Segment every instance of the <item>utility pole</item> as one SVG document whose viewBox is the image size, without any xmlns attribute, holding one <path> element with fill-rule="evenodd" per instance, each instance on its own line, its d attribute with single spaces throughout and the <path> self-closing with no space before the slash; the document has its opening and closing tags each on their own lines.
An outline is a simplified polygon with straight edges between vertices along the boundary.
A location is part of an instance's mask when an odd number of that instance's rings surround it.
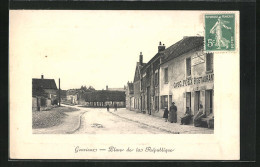
<svg viewBox="0 0 260 167">
<path fill-rule="evenodd" d="M 59 108 L 61 103 L 60 90 L 60 77 L 59 79 Z"/>
</svg>

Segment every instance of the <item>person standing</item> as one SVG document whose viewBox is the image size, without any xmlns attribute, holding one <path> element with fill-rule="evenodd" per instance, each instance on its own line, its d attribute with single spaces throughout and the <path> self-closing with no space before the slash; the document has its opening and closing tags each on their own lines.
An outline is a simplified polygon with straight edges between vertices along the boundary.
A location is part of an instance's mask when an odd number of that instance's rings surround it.
<svg viewBox="0 0 260 167">
<path fill-rule="evenodd" d="M 173 122 L 176 123 L 177 121 L 177 107 L 174 102 L 172 102 L 169 113 L 169 120 L 172 124 Z"/>
<path fill-rule="evenodd" d="M 107 104 L 106 109 L 107 107 L 107 111 L 109 111 L 109 104 Z"/>
<path fill-rule="evenodd" d="M 117 103 L 114 103 L 114 111 L 117 111 Z"/>
<path fill-rule="evenodd" d="M 165 107 L 164 114 L 163 113 L 163 118 L 165 118 L 165 122 L 167 122 L 168 118 L 168 116 L 169 112 L 167 107 Z"/>
</svg>

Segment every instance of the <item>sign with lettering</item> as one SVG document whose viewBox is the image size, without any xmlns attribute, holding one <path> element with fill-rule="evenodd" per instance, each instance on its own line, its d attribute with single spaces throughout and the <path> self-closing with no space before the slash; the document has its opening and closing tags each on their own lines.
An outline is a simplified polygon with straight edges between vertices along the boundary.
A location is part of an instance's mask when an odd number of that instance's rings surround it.
<svg viewBox="0 0 260 167">
<path fill-rule="evenodd" d="M 184 80 L 178 81 L 173 83 L 173 87 L 175 88 L 187 86 L 200 84 L 202 83 L 213 82 L 214 80 L 214 74 L 208 74 L 206 75 L 201 77 L 197 77 L 189 78 Z"/>
<path fill-rule="evenodd" d="M 191 60 L 191 64 L 192 66 L 206 62 L 205 61 L 205 57 L 203 52 L 202 51 L 200 52 L 196 52 L 194 56 L 192 56 Z"/>
</svg>

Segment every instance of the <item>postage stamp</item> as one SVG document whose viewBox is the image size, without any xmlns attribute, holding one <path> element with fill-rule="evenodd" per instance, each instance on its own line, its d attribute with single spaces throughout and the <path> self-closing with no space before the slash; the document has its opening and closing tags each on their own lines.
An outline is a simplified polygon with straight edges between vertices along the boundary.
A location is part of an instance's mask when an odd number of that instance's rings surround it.
<svg viewBox="0 0 260 167">
<path fill-rule="evenodd" d="M 235 45 L 235 14 L 205 14 L 205 50 L 208 51 L 234 51 L 236 46 Z"/>
</svg>

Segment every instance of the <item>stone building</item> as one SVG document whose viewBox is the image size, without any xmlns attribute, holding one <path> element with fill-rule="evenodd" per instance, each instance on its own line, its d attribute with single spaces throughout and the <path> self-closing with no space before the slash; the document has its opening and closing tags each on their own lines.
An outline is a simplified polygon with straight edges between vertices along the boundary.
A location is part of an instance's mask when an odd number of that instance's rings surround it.
<svg viewBox="0 0 260 167">
<path fill-rule="evenodd" d="M 133 104 L 132 99 L 134 98 L 133 94 L 134 96 L 134 90 L 133 83 L 132 82 L 128 82 L 127 84 L 125 94 L 126 92 L 126 107 L 129 111 L 130 110 L 133 108 Z"/>
<path fill-rule="evenodd" d="M 34 78 L 32 80 L 32 110 L 34 111 L 38 110 L 38 111 L 46 109 L 50 107 L 55 103 L 57 103 L 57 90 L 58 90 L 54 79 L 44 79 L 44 77 L 42 74 L 40 79 Z"/>
<path fill-rule="evenodd" d="M 144 111 L 148 114 L 152 115 L 156 115 L 159 111 L 159 101 L 160 97 L 159 86 L 159 82 L 160 72 L 159 74 L 160 66 L 160 60 L 162 53 L 165 49 L 165 45 L 160 42 L 158 48 L 158 52 L 149 62 L 145 64 L 141 70 L 141 95 L 142 107 L 142 111 Z"/>
<path fill-rule="evenodd" d="M 136 63 L 136 67 L 135 72 L 133 84 L 134 94 L 132 99 L 131 97 L 131 104 L 133 104 L 133 107 L 131 107 L 131 110 L 140 111 L 141 111 L 141 106 L 142 102 L 141 95 L 141 70 L 146 64 L 147 63 L 143 63 L 143 56 L 141 51 L 139 57 L 139 62 Z"/>
<path fill-rule="evenodd" d="M 192 115 L 195 115 L 199 109 L 199 104 L 202 104 L 206 115 L 213 114 L 214 84 L 213 61 L 213 53 L 205 54 L 203 50 L 203 37 L 186 37 L 181 40 L 175 44 L 171 46 L 164 51 L 164 54 L 161 58 L 160 73 L 160 93 L 161 103 L 160 107 L 161 109 L 160 114 L 162 115 L 164 106 L 169 108 L 172 101 L 175 102 L 178 109 L 177 116 L 178 114 L 178 123 L 180 118 L 185 112 L 187 106 L 191 109 Z"/>
<path fill-rule="evenodd" d="M 203 37 L 196 36 L 194 37 L 185 37 L 181 40 L 167 48 L 159 42 L 158 53 L 146 64 L 142 63 L 142 53 L 140 56 L 140 60 L 136 66 L 134 82 L 134 110 L 141 111 L 148 114 L 162 117 L 164 108 L 167 107 L 168 109 L 173 101 L 175 102 L 178 109 L 177 113 L 178 123 L 180 118 L 185 113 L 186 107 L 190 108 L 193 116 L 197 113 L 200 104 L 202 104 L 206 115 L 213 114 L 214 96 L 214 82 L 213 59 L 213 54 L 205 54 L 203 48 Z"/>
</svg>

